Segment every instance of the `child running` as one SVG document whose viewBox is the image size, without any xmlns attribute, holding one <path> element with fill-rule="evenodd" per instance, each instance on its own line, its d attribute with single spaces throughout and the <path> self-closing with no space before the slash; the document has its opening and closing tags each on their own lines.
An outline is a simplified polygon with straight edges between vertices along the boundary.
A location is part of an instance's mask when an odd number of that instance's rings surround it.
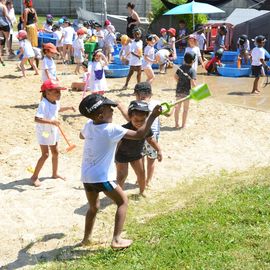
<svg viewBox="0 0 270 270">
<path fill-rule="evenodd" d="M 44 82 L 48 80 L 58 80 L 56 72 L 56 66 L 53 58 L 55 54 L 57 54 L 58 53 L 56 48 L 54 44 L 50 43 L 48 43 L 43 45 L 43 52 L 44 56 L 42 64 L 42 82 Z"/>
<path fill-rule="evenodd" d="M 155 49 L 154 47 L 159 40 L 158 36 L 156 35 L 148 35 L 146 39 L 147 45 L 144 50 L 144 57 L 142 67 L 147 77 L 147 83 L 148 81 L 151 85 L 155 77 L 154 72 L 152 68 L 152 64 L 156 63 L 155 56 Z"/>
<path fill-rule="evenodd" d="M 84 60 L 84 44 L 83 40 L 85 33 L 85 32 L 82 28 L 77 30 L 77 38 L 74 40 L 73 44 L 74 56 L 74 60 L 76 64 L 75 74 L 77 75 L 80 74 L 80 69 Z"/>
<path fill-rule="evenodd" d="M 159 116 L 161 112 L 161 106 L 156 107 L 145 123 L 138 130 L 132 130 L 126 129 L 118 125 L 112 124 L 113 112 L 112 107 L 117 107 L 116 103 L 100 95 L 90 95 L 82 100 L 79 107 L 80 113 L 84 116 L 90 119 L 86 124 L 80 134 L 80 138 L 85 140 L 82 164 L 82 173 L 81 180 L 83 183 L 89 205 L 85 220 L 85 226 L 84 237 L 81 244 L 88 245 L 91 243 L 89 239 L 91 237 L 95 220 L 99 207 L 99 192 L 104 192 L 106 196 L 110 198 L 116 203 L 117 207 L 115 218 L 115 223 L 113 237 L 111 244 L 111 248 L 118 249 L 127 248 L 132 244 L 132 240 L 122 238 L 121 236 L 128 206 L 128 198 L 120 186 L 115 184 L 116 174 L 114 160 L 116 149 L 119 141 L 123 138 L 133 140 L 140 140 L 144 138 L 148 132 L 155 118 Z"/>
<path fill-rule="evenodd" d="M 127 77 L 126 82 L 122 90 L 126 90 L 128 88 L 128 84 L 130 80 L 134 73 L 135 72 L 137 72 L 137 82 L 138 84 L 141 80 L 141 72 L 142 65 L 143 43 L 141 39 L 142 34 L 140 29 L 139 28 L 135 28 L 133 31 L 134 40 L 132 41 L 131 46 L 131 55 L 129 63 L 130 67 L 129 73 Z"/>
<path fill-rule="evenodd" d="M 27 38 L 27 32 L 24 30 L 20 30 L 18 33 L 17 37 L 19 41 L 20 51 L 18 55 L 19 59 L 22 57 L 20 64 L 20 68 L 24 77 L 26 77 L 25 68 L 25 64 L 26 64 L 28 60 L 30 64 L 35 71 L 35 75 L 38 75 L 39 73 L 37 68 L 34 62 L 35 54 L 35 53 L 31 44 L 31 43 Z"/>
<path fill-rule="evenodd" d="M 161 149 L 159 152 L 155 150 L 155 148 L 146 141 L 145 142 L 143 152 L 143 153 L 147 160 L 146 171 L 146 187 L 150 186 L 153 176 L 155 167 L 155 163 L 156 159 L 160 162 L 162 158 Z M 152 89 L 151 85 L 147 82 L 141 82 L 135 86 L 134 92 L 138 101 L 142 101 L 147 103 L 150 111 L 154 111 L 152 110 L 158 105 L 160 105 L 160 102 L 156 100 L 152 100 Z M 152 139 L 156 141 L 158 143 L 159 138 L 160 134 L 160 121 L 158 117 L 157 117 L 153 123 L 151 127 L 151 130 L 153 134 L 153 138 Z"/>
<path fill-rule="evenodd" d="M 35 187 L 39 187 L 41 183 L 38 177 L 41 170 L 43 166 L 49 155 L 49 147 L 52 154 L 52 178 L 57 179 L 61 179 L 65 180 L 66 179 L 58 174 L 58 148 L 59 134 L 58 127 L 61 123 L 57 120 L 58 116 L 58 112 L 63 112 L 69 110 L 76 110 L 72 107 L 61 107 L 59 102 L 61 95 L 61 90 L 66 90 L 66 88 L 62 87 L 56 82 L 51 80 L 47 80 L 42 84 L 40 93 L 41 92 L 43 97 L 39 105 L 35 118 L 37 139 L 41 149 L 41 156 L 38 161 L 31 179 L 32 182 Z"/>
<path fill-rule="evenodd" d="M 128 168 L 129 162 L 132 167 L 137 177 L 137 181 L 139 186 L 139 193 L 141 196 L 145 196 L 144 192 L 146 187 L 146 178 L 145 174 L 143 158 L 143 154 L 142 154 L 145 141 L 147 141 L 158 153 L 158 158 L 161 162 L 162 158 L 161 150 L 157 142 L 153 137 L 153 133 L 151 130 L 140 140 L 134 141 L 133 139 L 123 138 L 119 144 L 116 154 L 115 158 L 117 171 L 117 181 L 119 185 L 123 188 L 126 179 L 128 175 Z M 147 103 L 142 101 L 132 101 L 129 106 L 128 110 L 128 114 L 129 122 L 122 127 L 136 131 L 141 128 L 145 123 L 150 112 L 149 108 Z"/>
<path fill-rule="evenodd" d="M 91 91 L 92 94 L 99 94 L 103 95 L 106 90 L 108 89 L 106 80 L 105 75 L 105 71 L 104 71 L 108 64 L 107 60 L 101 49 L 99 49 L 94 52 L 92 62 L 89 62 L 88 67 L 88 72 L 86 80 L 87 88 L 87 90 Z"/>
<path fill-rule="evenodd" d="M 187 52 L 184 56 L 184 64 L 176 71 L 175 78 L 177 82 L 176 95 L 177 100 L 184 98 L 190 94 L 190 89 L 195 86 L 196 86 L 196 72 L 194 68 L 193 69 L 193 64 L 196 58 L 195 54 L 191 52 Z M 185 100 L 183 106 L 184 106 L 183 111 L 182 120 L 182 124 L 181 128 L 185 128 L 189 107 L 189 100 Z M 179 115 L 182 103 L 181 103 L 176 106 L 175 107 L 174 115 L 175 119 L 175 128 L 179 128 Z"/>
<path fill-rule="evenodd" d="M 265 36 L 260 35 L 255 38 L 255 42 L 256 46 L 252 51 L 251 56 L 251 62 L 252 74 L 255 78 L 253 85 L 253 90 L 252 88 L 251 94 L 256 94 L 256 95 L 260 94 L 260 90 L 258 89 L 258 85 L 260 77 L 264 74 L 264 72 L 263 67 L 266 71 L 268 71 L 268 67 L 265 61 L 265 51 L 264 47 L 266 40 Z"/>
</svg>

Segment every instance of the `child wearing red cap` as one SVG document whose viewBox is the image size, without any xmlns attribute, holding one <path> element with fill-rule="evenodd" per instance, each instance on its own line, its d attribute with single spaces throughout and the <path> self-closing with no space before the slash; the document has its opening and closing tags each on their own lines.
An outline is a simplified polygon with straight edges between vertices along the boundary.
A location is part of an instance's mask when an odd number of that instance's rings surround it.
<svg viewBox="0 0 270 270">
<path fill-rule="evenodd" d="M 60 86 L 57 82 L 50 80 L 46 80 L 41 87 L 42 99 L 39 105 L 35 118 L 37 139 L 41 149 L 41 156 L 38 161 L 31 179 L 32 182 L 35 187 L 39 187 L 41 184 L 40 180 L 38 179 L 39 173 L 43 166 L 49 155 L 49 147 L 52 154 L 52 178 L 57 179 L 59 178 L 64 180 L 66 179 L 58 174 L 58 150 L 59 132 L 58 127 L 61 123 L 57 120 L 58 116 L 58 112 L 62 112 L 67 110 L 71 110 L 75 111 L 74 107 L 61 107 L 59 102 L 61 95 L 61 90 L 66 90 L 66 88 Z"/>
<path fill-rule="evenodd" d="M 168 45 L 171 46 L 169 47 L 173 49 L 173 59 L 174 61 L 177 57 L 175 42 L 177 40 L 175 39 L 176 31 L 174 28 L 171 28 L 167 31 L 169 35 Z"/>
<path fill-rule="evenodd" d="M 44 56 L 42 64 L 42 82 L 44 82 L 47 80 L 58 80 L 56 72 L 56 66 L 53 58 L 55 54 L 59 53 L 58 52 L 57 49 L 54 44 L 50 43 L 48 43 L 43 45 L 43 52 Z"/>
<path fill-rule="evenodd" d="M 161 28 L 160 33 L 161 35 L 159 40 L 157 44 L 157 50 L 159 50 L 163 48 L 164 48 L 165 44 L 166 46 L 168 42 L 167 30 L 165 28 Z"/>
<path fill-rule="evenodd" d="M 25 70 L 25 66 L 24 66 L 27 62 L 28 61 L 35 71 L 35 75 L 39 75 L 38 70 L 34 62 L 35 54 L 35 53 L 32 46 L 30 41 L 27 38 L 27 32 L 24 30 L 20 30 L 18 33 L 17 37 L 19 41 L 20 51 L 18 55 L 19 59 L 22 57 L 20 64 L 20 68 L 24 77 L 26 77 Z"/>
<path fill-rule="evenodd" d="M 85 33 L 86 32 L 82 29 L 78 29 L 77 33 L 77 37 L 74 41 L 72 47 L 73 45 L 74 59 L 75 63 L 77 64 L 76 66 L 75 73 L 76 75 L 80 73 L 80 66 L 81 68 L 83 61 L 84 63 L 84 44 L 83 40 Z"/>
</svg>

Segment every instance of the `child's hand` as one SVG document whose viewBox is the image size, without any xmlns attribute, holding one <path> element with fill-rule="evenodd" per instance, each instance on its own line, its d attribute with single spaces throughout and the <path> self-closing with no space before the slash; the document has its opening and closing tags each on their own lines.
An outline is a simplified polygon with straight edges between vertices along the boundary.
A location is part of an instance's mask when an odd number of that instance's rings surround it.
<svg viewBox="0 0 270 270">
<path fill-rule="evenodd" d="M 158 105 L 153 109 L 153 110 L 151 114 L 152 116 L 156 118 L 157 117 L 160 115 L 161 115 L 162 111 L 162 106 Z"/>
<path fill-rule="evenodd" d="M 60 122 L 57 120 L 52 120 L 51 123 L 53 125 L 58 126 L 56 127 L 60 126 Z"/>
<path fill-rule="evenodd" d="M 159 162 L 161 162 L 163 158 L 162 152 L 160 151 L 158 151 L 157 154 L 157 158 Z"/>
</svg>

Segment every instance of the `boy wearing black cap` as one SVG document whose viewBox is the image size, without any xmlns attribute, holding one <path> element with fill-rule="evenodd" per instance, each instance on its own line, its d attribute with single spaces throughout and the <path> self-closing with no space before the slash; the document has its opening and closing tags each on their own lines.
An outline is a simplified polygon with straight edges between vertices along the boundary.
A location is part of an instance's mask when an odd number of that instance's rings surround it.
<svg viewBox="0 0 270 270">
<path fill-rule="evenodd" d="M 119 142 L 122 138 L 133 140 L 140 140 L 144 138 L 149 130 L 155 118 L 159 116 L 161 112 L 161 107 L 157 106 L 150 115 L 146 123 L 144 123 L 136 130 L 130 130 L 112 123 L 113 111 L 112 107 L 117 107 L 116 103 L 98 94 L 92 94 L 83 99 L 79 107 L 81 114 L 90 119 L 86 124 L 80 135 L 80 139 L 85 139 L 84 151 L 82 165 L 82 175 L 81 180 L 83 182 L 89 204 L 89 209 L 86 214 L 84 238 L 81 244 L 85 245 L 89 244 L 89 238 L 91 235 L 96 216 L 99 206 L 99 192 L 103 192 L 117 204 L 117 209 L 115 219 L 115 225 L 113 237 L 111 244 L 111 248 L 127 248 L 132 244 L 132 240 L 122 239 L 121 234 L 123 227 L 127 210 L 128 200 L 126 195 L 123 191 L 121 187 L 115 184 L 116 176 L 114 160 L 116 149 Z"/>
<path fill-rule="evenodd" d="M 253 88 L 251 94 L 260 94 L 260 90 L 258 89 L 258 85 L 260 77 L 261 77 L 264 72 L 263 67 L 267 73 L 268 69 L 268 67 L 265 61 L 265 51 L 263 47 L 264 47 L 266 40 L 266 38 L 264 36 L 260 35 L 255 38 L 255 43 L 256 47 L 252 50 L 251 57 L 251 62 L 252 74 L 255 78 L 253 85 Z"/>
<path fill-rule="evenodd" d="M 180 99 L 184 98 L 190 94 L 190 89 L 195 86 L 196 86 L 195 79 L 196 81 L 196 71 L 192 67 L 196 57 L 194 53 L 192 52 L 187 52 L 184 57 L 184 64 L 176 71 L 175 78 L 177 82 L 176 95 L 176 99 Z M 189 107 L 189 100 L 185 100 L 184 102 L 182 120 L 182 124 L 181 128 L 185 128 Z M 179 115 L 182 103 L 181 103 L 176 106 L 175 107 L 174 115 L 175 119 L 175 128 L 179 128 Z"/>
<path fill-rule="evenodd" d="M 137 181 L 139 186 L 140 191 L 140 195 L 145 196 L 144 192 L 146 185 L 146 179 L 144 167 L 143 156 L 143 151 L 145 140 L 158 152 L 157 157 L 161 162 L 162 158 L 161 150 L 156 140 L 154 139 L 152 129 L 140 140 L 136 141 L 127 138 L 123 138 L 120 143 L 115 157 L 117 170 L 117 181 L 122 188 L 128 175 L 128 168 L 129 162 L 132 167 L 137 177 Z M 142 127 L 145 123 L 150 112 L 149 108 L 147 103 L 142 101 L 132 101 L 129 106 L 128 111 L 128 116 L 129 122 L 122 127 L 136 131 Z"/>
</svg>

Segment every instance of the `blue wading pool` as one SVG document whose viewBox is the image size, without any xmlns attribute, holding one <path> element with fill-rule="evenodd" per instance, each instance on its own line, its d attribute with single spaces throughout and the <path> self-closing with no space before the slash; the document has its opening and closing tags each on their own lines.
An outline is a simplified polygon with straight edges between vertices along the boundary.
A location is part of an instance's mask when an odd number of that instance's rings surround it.
<svg viewBox="0 0 270 270">
<path fill-rule="evenodd" d="M 43 44 L 51 43 L 55 45 L 56 45 L 57 39 L 52 37 L 54 36 L 53 35 L 49 33 L 45 33 L 39 32 L 38 35 L 38 47 L 41 48 Z"/>
<path fill-rule="evenodd" d="M 184 56 L 177 56 L 177 58 L 174 62 L 174 64 L 181 65 L 183 64 L 184 60 Z"/>
<path fill-rule="evenodd" d="M 228 77 L 246 77 L 250 76 L 251 72 L 251 66 L 246 65 L 242 65 L 241 68 L 237 68 L 237 65 L 235 64 L 228 64 L 221 67 L 217 67 L 218 72 L 221 76 Z"/>
<path fill-rule="evenodd" d="M 118 78 L 127 77 L 127 76 L 129 72 L 129 68 L 131 68 L 127 65 L 110 64 L 108 67 L 110 69 L 106 70 L 105 69 L 105 74 L 106 78 Z"/>
<path fill-rule="evenodd" d="M 121 65 L 122 65 L 122 63 L 120 59 L 119 55 L 115 55 L 114 58 L 114 64 Z"/>
<path fill-rule="evenodd" d="M 237 61 L 238 55 L 239 53 L 236 51 L 224 51 L 221 61 L 222 62 L 233 62 Z M 213 52 L 210 53 L 213 59 L 214 56 L 216 54 Z"/>
</svg>

